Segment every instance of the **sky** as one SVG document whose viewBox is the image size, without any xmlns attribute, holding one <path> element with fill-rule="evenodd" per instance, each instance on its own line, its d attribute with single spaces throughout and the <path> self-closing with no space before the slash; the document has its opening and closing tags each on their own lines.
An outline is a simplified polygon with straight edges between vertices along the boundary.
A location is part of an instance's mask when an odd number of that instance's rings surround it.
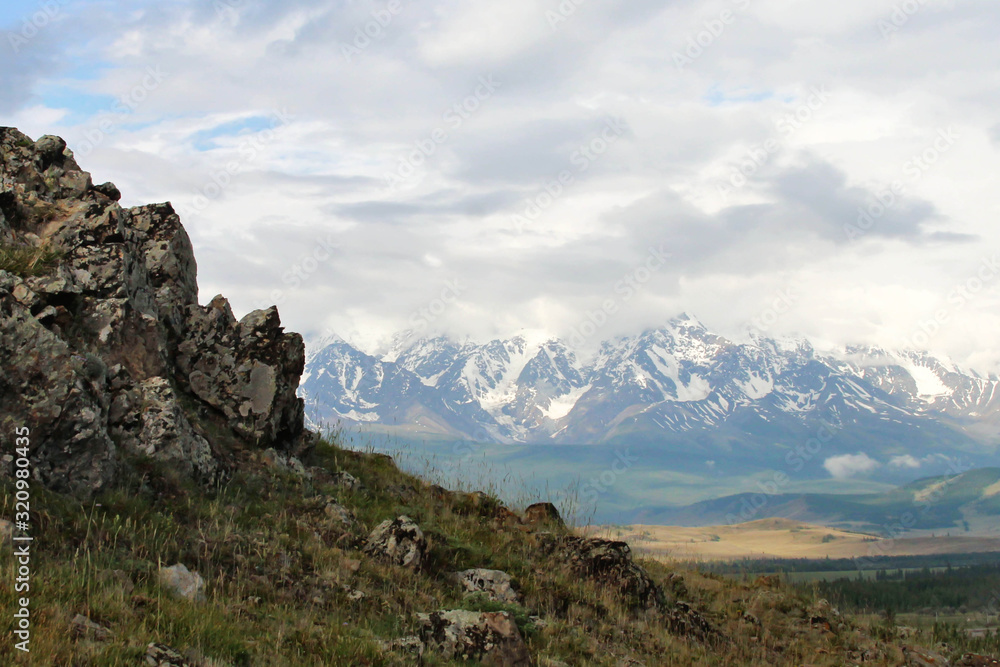
<svg viewBox="0 0 1000 667">
<path fill-rule="evenodd" d="M 0 120 L 31 135 L 62 135 L 96 182 L 116 182 L 126 205 L 172 201 L 196 247 L 202 302 L 222 292 L 239 315 L 276 302 L 286 327 L 313 338 L 334 333 L 371 352 L 403 329 L 484 339 L 517 333 L 578 339 L 580 346 L 658 326 L 684 311 L 723 335 L 805 336 L 821 347 L 854 344 L 927 349 L 984 372 L 1000 370 L 1000 237 L 997 175 L 1000 171 L 1000 6 L 993 0 L 719 0 L 715 1 L 483 0 L 164 0 L 153 2 L 52 0 L 4 2 L 0 11 Z"/>
</svg>

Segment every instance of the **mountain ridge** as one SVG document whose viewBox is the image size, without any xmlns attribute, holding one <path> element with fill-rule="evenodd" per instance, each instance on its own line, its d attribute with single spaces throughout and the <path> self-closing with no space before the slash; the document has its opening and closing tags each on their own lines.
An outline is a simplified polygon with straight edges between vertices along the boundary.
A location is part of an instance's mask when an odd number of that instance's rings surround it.
<svg viewBox="0 0 1000 667">
<path fill-rule="evenodd" d="M 530 343 L 523 335 L 481 343 L 444 337 L 399 337 L 383 356 L 364 355 L 342 339 L 310 355 L 301 392 L 311 424 L 337 421 L 383 425 L 439 437 L 506 443 L 603 443 L 632 440 L 655 441 L 682 435 L 716 437 L 723 427 L 789 446 L 805 441 L 826 422 L 839 430 L 897 431 L 900 442 L 917 433 L 918 446 L 909 449 L 896 443 L 886 448 L 899 466 L 914 465 L 911 459 L 957 450 L 995 450 L 1000 437 L 1000 376 L 967 370 L 923 352 L 849 345 L 838 355 L 817 351 L 808 340 L 780 340 L 756 334 L 749 342 L 736 342 L 714 333 L 685 313 L 659 328 L 604 341 L 590 358 L 582 358 L 559 338 Z M 357 378 L 327 373 L 327 368 L 354 357 L 364 360 Z M 417 408 L 424 421 L 400 414 L 402 404 Z"/>
</svg>

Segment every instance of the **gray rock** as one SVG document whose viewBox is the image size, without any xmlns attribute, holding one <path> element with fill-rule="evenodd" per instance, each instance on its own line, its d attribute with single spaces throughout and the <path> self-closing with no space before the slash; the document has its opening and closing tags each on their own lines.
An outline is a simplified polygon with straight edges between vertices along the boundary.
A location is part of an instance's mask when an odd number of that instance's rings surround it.
<svg viewBox="0 0 1000 667">
<path fill-rule="evenodd" d="M 114 634 L 107 628 L 94 622 L 85 616 L 78 614 L 71 620 L 71 633 L 76 637 L 94 641 L 105 641 L 111 638 Z"/>
<path fill-rule="evenodd" d="M 145 655 L 145 662 L 150 667 L 195 667 L 194 663 L 190 661 L 177 651 L 168 646 L 158 643 L 150 643 L 147 647 Z"/>
<path fill-rule="evenodd" d="M 280 452 L 273 448 L 269 448 L 262 453 L 262 459 L 270 465 L 291 473 L 301 478 L 312 478 L 312 473 L 308 471 L 299 459 L 294 456 Z"/>
<path fill-rule="evenodd" d="M 626 542 L 571 536 L 560 536 L 542 532 L 538 537 L 542 553 L 550 556 L 578 575 L 586 577 L 615 590 L 631 605 L 644 608 L 660 608 L 665 605 L 666 597 L 663 591 L 652 579 L 646 571 L 632 560 L 630 548 Z"/>
<path fill-rule="evenodd" d="M 352 526 L 356 521 L 356 516 L 354 512 L 336 502 L 332 499 L 328 499 L 323 509 L 326 515 L 340 522 L 346 526 Z"/>
<path fill-rule="evenodd" d="M 364 490 L 364 485 L 355 477 L 349 473 L 342 471 L 331 473 L 331 482 L 333 485 L 345 490 L 352 491 L 360 491 Z"/>
<path fill-rule="evenodd" d="M 423 656 L 425 649 L 424 642 L 418 637 L 412 636 L 388 640 L 383 640 L 378 642 L 379 649 L 384 652 L 395 652 L 402 653 L 414 656 L 419 659 Z"/>
<path fill-rule="evenodd" d="M 315 440 L 303 428 L 302 401 L 295 395 L 305 356 L 301 336 L 283 332 L 276 308 L 253 312 L 238 323 L 221 296 L 205 307 L 198 305 L 197 268 L 190 239 L 169 203 L 124 209 L 118 202 L 121 194 L 111 182 L 95 186 L 61 139 L 48 135 L 35 142 L 13 128 L 0 128 L 0 241 L 29 247 L 52 246 L 60 251 L 51 263 L 37 267 L 36 275 L 17 276 L 0 270 L 0 396 L 0 425 L 30 427 L 32 468 L 38 481 L 52 490 L 88 497 L 110 485 L 121 468 L 123 452 L 147 454 L 176 466 L 183 474 L 211 479 L 226 451 L 212 451 L 201 430 L 212 427 L 213 447 L 227 447 L 238 438 L 250 445 L 302 456 Z M 0 474 L 10 475 L 6 464 Z"/>
<path fill-rule="evenodd" d="M 928 649 L 920 647 L 908 646 L 904 646 L 903 651 L 905 663 L 905 667 L 950 667 L 951 663 L 946 657 Z"/>
<path fill-rule="evenodd" d="M 161 585 L 170 590 L 179 596 L 194 602 L 205 601 L 205 581 L 197 572 L 189 571 L 187 567 L 182 564 L 177 564 L 169 567 L 160 567 L 158 574 L 158 579 Z"/>
<path fill-rule="evenodd" d="M 482 592 L 491 600 L 504 603 L 515 604 L 519 602 L 519 597 L 513 587 L 511 575 L 498 570 L 480 569 L 471 569 L 456 573 L 453 577 L 464 590 L 469 593 Z"/>
<path fill-rule="evenodd" d="M 496 667 L 530 667 L 531 658 L 525 642 L 511 616 L 505 612 L 476 612 L 461 610 L 455 610 L 416 615 L 421 626 L 420 636 L 424 643 L 442 654 L 446 659 L 455 660 L 476 661 L 480 664 Z"/>
<path fill-rule="evenodd" d="M 419 526 L 406 516 L 401 516 L 393 520 L 385 520 L 374 529 L 366 541 L 363 552 L 375 558 L 391 564 L 418 570 L 425 560 L 427 552 L 427 542 Z"/>
</svg>

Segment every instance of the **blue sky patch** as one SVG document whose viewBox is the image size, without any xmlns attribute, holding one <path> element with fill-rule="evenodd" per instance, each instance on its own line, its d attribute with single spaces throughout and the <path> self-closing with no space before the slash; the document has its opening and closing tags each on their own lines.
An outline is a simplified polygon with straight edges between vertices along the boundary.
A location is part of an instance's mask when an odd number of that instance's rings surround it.
<svg viewBox="0 0 1000 667">
<path fill-rule="evenodd" d="M 199 131 L 192 136 L 192 144 L 198 151 L 208 151 L 220 147 L 216 139 L 223 137 L 236 136 L 256 133 L 273 127 L 275 123 L 272 118 L 265 116 L 253 116 L 221 124 L 210 129 Z"/>
</svg>

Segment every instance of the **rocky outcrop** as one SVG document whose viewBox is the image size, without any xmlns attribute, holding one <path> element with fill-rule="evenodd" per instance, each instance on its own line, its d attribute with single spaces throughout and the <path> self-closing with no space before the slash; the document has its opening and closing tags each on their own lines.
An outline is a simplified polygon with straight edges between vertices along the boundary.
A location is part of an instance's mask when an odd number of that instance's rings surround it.
<svg viewBox="0 0 1000 667">
<path fill-rule="evenodd" d="M 498 667 L 528 667 L 532 664 L 529 651 L 513 619 L 507 612 L 476 612 L 461 610 L 440 611 L 429 614 L 417 614 L 421 627 L 421 638 L 426 645 L 437 650 L 448 660 L 475 661 L 479 664 Z"/>
<path fill-rule="evenodd" d="M 591 579 L 617 591 L 628 604 L 644 608 L 664 607 L 666 599 L 663 591 L 652 579 L 646 571 L 632 560 L 630 546 L 625 542 L 583 537 L 540 534 L 539 541 L 541 551 L 578 575 Z"/>
<path fill-rule="evenodd" d="M 112 184 L 95 185 L 60 138 L 48 136 L 34 141 L 12 128 L 0 128 L 0 397 L 0 426 L 7 432 L 26 425 L 31 430 L 31 466 L 38 481 L 55 490 L 88 496 L 110 484 L 128 455 L 153 457 L 196 479 L 212 479 L 226 459 L 224 432 L 252 447 L 299 453 L 305 442 L 302 403 L 295 394 L 305 359 L 301 336 L 283 332 L 276 309 L 253 311 L 238 322 L 225 299 L 217 297 L 206 306 L 198 305 L 197 270 L 190 240 L 169 203 L 123 209 L 118 189 Z"/>
</svg>

